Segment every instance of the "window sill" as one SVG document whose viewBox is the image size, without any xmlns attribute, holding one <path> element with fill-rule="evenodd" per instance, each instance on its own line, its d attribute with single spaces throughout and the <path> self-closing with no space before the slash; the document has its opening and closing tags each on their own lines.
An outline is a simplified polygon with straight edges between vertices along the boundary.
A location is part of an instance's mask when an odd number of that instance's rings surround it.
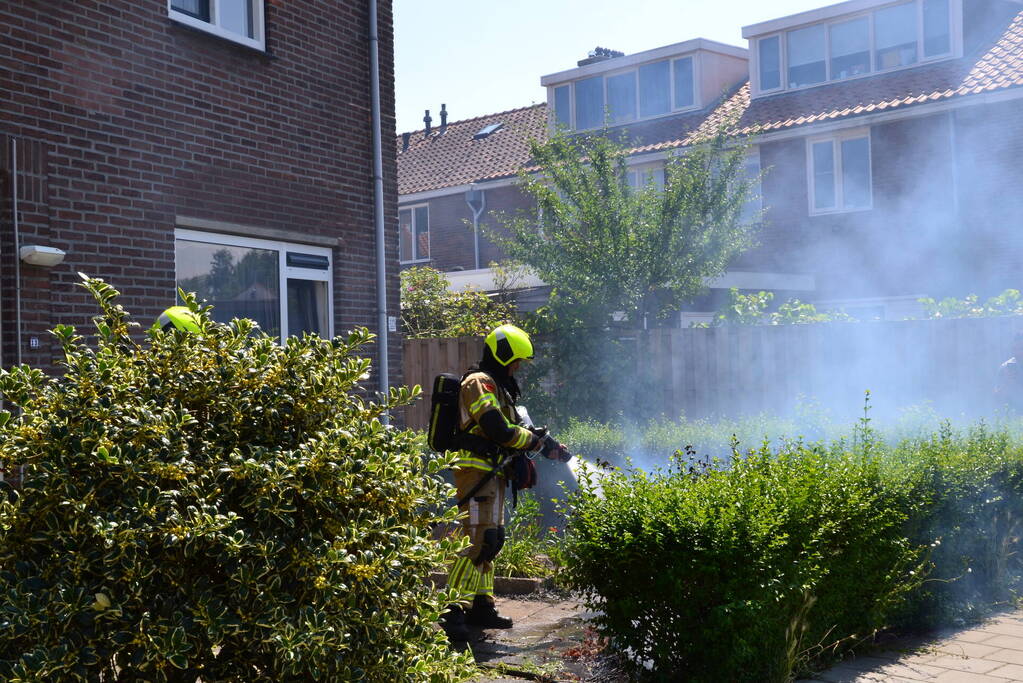
<svg viewBox="0 0 1023 683">
<path fill-rule="evenodd" d="M 796 92 L 802 92 L 834 85 L 838 85 L 902 71 L 907 71 L 920 67 L 924 67 L 945 61 L 958 59 L 962 56 L 954 53 L 947 53 L 943 55 L 933 56 L 908 65 L 891 67 L 853 75 L 840 79 L 833 79 L 808 85 L 792 87 L 781 87 L 770 90 L 758 90 L 752 93 L 751 99 Z"/>
<path fill-rule="evenodd" d="M 172 26 L 225 42 L 233 46 L 240 48 L 245 51 L 269 60 L 277 60 L 277 56 L 256 41 L 240 37 L 236 38 L 211 26 L 206 27 L 198 25 L 205 23 L 198 20 L 193 20 L 170 15 L 167 20 Z"/>
<path fill-rule="evenodd" d="M 810 217 L 822 217 L 866 212 L 874 209 L 871 205 L 867 207 L 844 209 L 835 209 L 811 211 L 809 214 Z"/>
<path fill-rule="evenodd" d="M 427 264 L 433 261 L 430 257 L 425 259 L 422 259 L 406 261 L 399 261 L 399 265 L 404 266 L 411 266 Z"/>
</svg>

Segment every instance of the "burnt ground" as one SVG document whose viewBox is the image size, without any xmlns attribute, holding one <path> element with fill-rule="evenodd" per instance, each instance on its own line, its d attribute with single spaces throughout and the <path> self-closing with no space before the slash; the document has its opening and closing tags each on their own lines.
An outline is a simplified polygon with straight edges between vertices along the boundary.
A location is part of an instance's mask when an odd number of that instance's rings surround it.
<svg viewBox="0 0 1023 683">
<path fill-rule="evenodd" d="M 628 680 L 612 658 L 605 654 L 602 644 L 586 621 L 594 615 L 575 599 L 558 594 L 540 594 L 527 596 L 497 597 L 497 606 L 500 613 L 515 620 L 513 629 L 474 631 L 474 640 L 459 647 L 470 647 L 483 674 L 473 679 L 474 683 L 499 683 L 530 680 L 543 682 L 564 681 L 622 683 Z"/>
</svg>

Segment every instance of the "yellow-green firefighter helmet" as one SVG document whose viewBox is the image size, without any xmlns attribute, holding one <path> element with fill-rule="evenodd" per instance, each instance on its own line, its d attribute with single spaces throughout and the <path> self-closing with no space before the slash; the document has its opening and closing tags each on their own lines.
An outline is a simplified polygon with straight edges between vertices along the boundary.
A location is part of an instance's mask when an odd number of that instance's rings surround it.
<svg viewBox="0 0 1023 683">
<path fill-rule="evenodd" d="M 528 334 L 520 328 L 510 324 L 506 324 L 498 327 L 489 333 L 485 339 L 485 343 L 496 360 L 503 366 L 507 366 L 516 360 L 533 359 L 533 348 Z"/>
<path fill-rule="evenodd" d="M 198 333 L 200 330 L 197 317 L 191 310 L 184 306 L 174 306 L 167 309 L 158 317 L 157 322 L 158 326 L 165 332 L 175 329 L 185 332 L 189 332 Z"/>
</svg>

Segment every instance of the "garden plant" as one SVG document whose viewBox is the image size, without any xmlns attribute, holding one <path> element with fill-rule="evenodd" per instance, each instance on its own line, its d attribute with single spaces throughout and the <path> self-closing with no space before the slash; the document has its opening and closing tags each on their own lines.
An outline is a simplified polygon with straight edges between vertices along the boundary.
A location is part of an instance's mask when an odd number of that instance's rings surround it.
<svg viewBox="0 0 1023 683">
<path fill-rule="evenodd" d="M 679 452 L 665 467 L 652 470 L 623 467 L 596 478 L 584 472 L 564 508 L 569 524 L 565 549 L 565 577 L 600 613 L 596 626 L 639 677 L 661 680 L 747 680 L 786 681 L 820 668 L 887 628 L 904 629 L 958 623 L 981 615 L 993 605 L 1012 603 L 1021 587 L 1020 537 L 1023 525 L 1023 442 L 1008 429 L 993 429 L 983 424 L 958 430 L 946 422 L 932 432 L 889 441 L 873 429 L 866 415 L 850 437 L 816 442 L 790 439 L 741 450 L 734 441 L 730 461 L 711 461 L 694 468 L 693 450 Z"/>
<path fill-rule="evenodd" d="M 437 473 L 450 463 L 443 456 L 427 455 L 420 435 L 384 425 L 382 414 L 411 400 L 416 392 L 401 387 L 374 403 L 359 389 L 371 366 L 358 352 L 373 337 L 363 328 L 328 341 L 309 334 L 281 345 L 244 319 L 220 325 L 187 293 L 183 302 L 200 317 L 200 334 L 151 330 L 141 339 L 110 286 L 97 279 L 85 279 L 99 306 L 94 345 L 68 325 L 53 330 L 63 349 L 63 374 L 56 378 L 24 366 L 0 372 L 0 391 L 11 412 L 0 413 L 0 464 L 24 469 L 20 492 L 0 504 L 0 679 L 7 681 L 449 681 L 463 676 L 470 659 L 451 651 L 434 623 L 451 596 L 434 591 L 423 579 L 460 549 L 460 541 L 430 541 L 430 524 L 453 522 L 455 511 L 447 505 L 449 490 Z"/>
</svg>

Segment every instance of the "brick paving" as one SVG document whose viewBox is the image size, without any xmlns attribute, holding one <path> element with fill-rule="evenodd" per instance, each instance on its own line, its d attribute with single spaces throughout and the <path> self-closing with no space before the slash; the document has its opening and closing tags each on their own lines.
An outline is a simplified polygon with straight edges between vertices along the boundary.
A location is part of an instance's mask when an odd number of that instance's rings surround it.
<svg viewBox="0 0 1023 683">
<path fill-rule="evenodd" d="M 902 683 L 925 681 L 939 683 L 1004 683 L 1008 681 L 1023 681 L 1023 611 L 1015 611 L 1002 614 L 983 623 L 956 631 L 948 631 L 930 638 L 902 642 L 884 651 L 875 651 L 843 662 L 802 682 L 819 681 L 830 683 L 864 683 L 880 681 Z"/>
<path fill-rule="evenodd" d="M 924 681 L 938 683 L 1004 683 L 1008 681 L 1023 681 L 1023 610 L 1001 614 L 983 623 L 956 630 L 950 629 L 925 638 L 905 639 L 849 659 L 798 683 L 914 683 Z M 534 672 L 545 665 L 553 666 L 554 679 L 560 681 L 619 681 L 624 679 L 600 674 L 592 669 L 593 662 L 565 657 L 566 652 L 584 641 L 586 633 L 585 622 L 592 614 L 574 601 L 536 598 L 498 597 L 499 612 L 515 619 L 515 628 L 506 631 L 492 630 L 478 632 L 470 646 L 477 661 L 485 666 L 499 664 L 511 670 L 507 673 L 491 670 L 473 683 L 509 683 L 535 677 L 514 670 Z"/>
</svg>

